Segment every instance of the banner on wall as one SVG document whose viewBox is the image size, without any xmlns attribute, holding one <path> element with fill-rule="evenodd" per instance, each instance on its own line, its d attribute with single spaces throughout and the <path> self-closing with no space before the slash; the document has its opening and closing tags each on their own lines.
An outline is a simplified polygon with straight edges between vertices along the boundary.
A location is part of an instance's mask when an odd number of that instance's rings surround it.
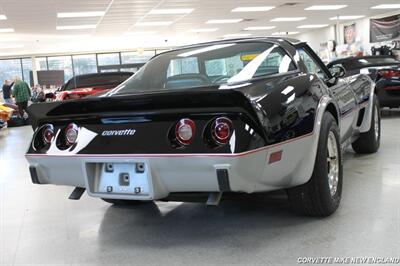
<svg viewBox="0 0 400 266">
<path fill-rule="evenodd" d="M 395 39 L 400 37 L 400 14 L 396 15 L 378 19 L 370 19 L 370 41 L 371 43 L 387 41 Z"/>
<path fill-rule="evenodd" d="M 354 22 L 353 24 L 345 26 L 344 27 L 344 44 L 351 44 L 355 43 L 356 39 L 356 25 Z"/>
</svg>

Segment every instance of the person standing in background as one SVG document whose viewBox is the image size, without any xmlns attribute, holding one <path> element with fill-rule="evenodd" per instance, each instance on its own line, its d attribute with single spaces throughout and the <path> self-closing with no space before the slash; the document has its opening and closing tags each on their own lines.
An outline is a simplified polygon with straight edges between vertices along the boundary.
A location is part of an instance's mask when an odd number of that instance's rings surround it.
<svg viewBox="0 0 400 266">
<path fill-rule="evenodd" d="M 16 105 L 18 106 L 20 117 L 23 118 L 24 116 L 24 111 L 26 111 L 28 104 L 28 102 L 31 97 L 31 91 L 28 84 L 20 79 L 19 77 L 15 77 L 14 80 L 14 84 L 13 88 L 12 93 L 14 97 Z"/>
<path fill-rule="evenodd" d="M 3 97 L 6 103 L 11 104 L 13 104 L 13 101 L 11 97 L 11 89 L 13 85 L 13 83 L 9 84 L 9 82 L 8 80 L 4 80 L 4 83 L 2 89 L 3 93 Z"/>
<path fill-rule="evenodd" d="M 46 98 L 45 99 L 45 95 L 42 89 L 39 84 L 36 84 L 32 89 L 32 96 L 31 101 L 34 103 L 45 102 Z"/>
</svg>

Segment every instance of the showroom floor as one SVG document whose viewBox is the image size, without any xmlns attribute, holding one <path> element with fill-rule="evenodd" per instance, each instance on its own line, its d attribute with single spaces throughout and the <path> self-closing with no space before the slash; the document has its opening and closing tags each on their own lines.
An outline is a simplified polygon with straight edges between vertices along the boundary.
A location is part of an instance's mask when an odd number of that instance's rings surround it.
<svg viewBox="0 0 400 266">
<path fill-rule="evenodd" d="M 381 149 L 377 154 L 360 156 L 350 152 L 345 155 L 345 177 L 342 203 L 338 211 L 331 217 L 324 219 L 298 217 L 290 213 L 284 193 L 274 193 L 264 197 L 233 199 L 222 202 L 219 207 L 208 207 L 203 204 L 185 203 L 151 203 L 135 207 L 115 207 L 86 195 L 79 201 L 72 201 L 67 198 L 72 189 L 67 187 L 33 185 L 30 180 L 27 163 L 23 156 L 33 131 L 30 127 L 14 128 L 0 132 L 0 264 L 10 265 L 27 264 L 126 264 L 135 265 L 208 264 L 283 264 L 297 264 L 298 257 L 321 256 L 367 256 L 400 257 L 400 139 L 399 134 L 400 112 L 387 112 L 382 122 L 382 138 Z"/>
</svg>

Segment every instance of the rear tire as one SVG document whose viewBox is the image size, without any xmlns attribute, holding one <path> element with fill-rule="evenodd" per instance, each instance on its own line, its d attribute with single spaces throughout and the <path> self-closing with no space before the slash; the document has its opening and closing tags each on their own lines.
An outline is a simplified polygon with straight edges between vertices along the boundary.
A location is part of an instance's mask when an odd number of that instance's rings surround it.
<svg viewBox="0 0 400 266">
<path fill-rule="evenodd" d="M 340 139 L 339 128 L 335 119 L 330 112 L 326 112 L 322 118 L 319 138 L 313 173 L 310 180 L 304 184 L 287 190 L 290 203 L 294 212 L 303 215 L 322 217 L 328 216 L 335 212 L 340 203 L 342 191 L 342 185 L 343 179 L 341 158 Z"/>
<path fill-rule="evenodd" d="M 356 141 L 352 143 L 352 147 L 355 152 L 361 154 L 368 154 L 377 152 L 380 146 L 381 130 L 381 120 L 380 109 L 378 101 L 376 97 L 374 97 L 373 106 L 373 110 L 371 120 L 371 126 L 369 132 L 361 133 L 359 137 Z"/>
<path fill-rule="evenodd" d="M 144 202 L 141 201 L 133 200 L 112 199 L 102 198 L 100 198 L 104 201 L 111 204 L 118 205 L 126 205 L 124 206 L 132 205 L 130 206 L 138 205 Z"/>
</svg>

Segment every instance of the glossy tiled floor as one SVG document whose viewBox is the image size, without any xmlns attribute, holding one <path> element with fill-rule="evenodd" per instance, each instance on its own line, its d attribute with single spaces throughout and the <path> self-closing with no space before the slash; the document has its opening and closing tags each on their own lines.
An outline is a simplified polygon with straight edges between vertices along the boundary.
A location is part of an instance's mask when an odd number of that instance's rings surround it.
<svg viewBox="0 0 400 266">
<path fill-rule="evenodd" d="M 79 201 L 71 201 L 66 198 L 73 189 L 64 187 L 32 185 L 30 181 L 27 164 L 23 156 L 32 132 L 29 127 L 11 129 L 0 132 L 0 264 L 8 265 L 37 264 L 59 265 L 92 264 L 158 265 L 195 264 L 296 264 L 298 257 L 319 256 L 379 256 L 400 257 L 400 113 L 391 112 L 383 121 L 383 139 L 380 151 L 376 155 L 358 156 L 351 152 L 346 154 L 344 191 L 341 207 L 333 216 L 325 219 L 298 217 L 291 214 L 284 194 L 277 193 L 264 197 L 228 200 L 217 207 L 207 207 L 203 204 L 183 203 L 153 203 L 135 207 L 114 207 L 86 195 Z"/>
</svg>

